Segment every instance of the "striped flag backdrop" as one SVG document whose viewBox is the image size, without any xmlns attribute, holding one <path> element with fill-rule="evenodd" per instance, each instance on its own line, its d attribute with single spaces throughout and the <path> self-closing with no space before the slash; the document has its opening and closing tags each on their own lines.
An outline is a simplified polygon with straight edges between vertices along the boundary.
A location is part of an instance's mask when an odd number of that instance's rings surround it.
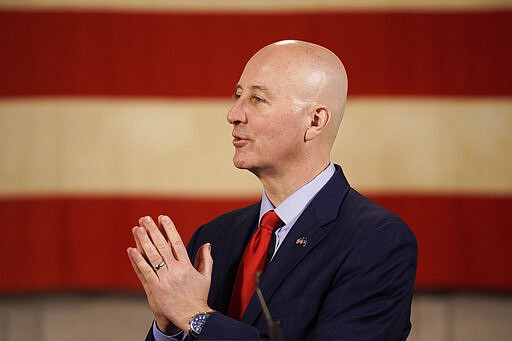
<svg viewBox="0 0 512 341">
<path fill-rule="evenodd" d="M 261 190 L 257 178 L 232 166 L 231 130 L 225 118 L 234 88 L 246 60 L 259 48 L 273 41 L 293 38 L 316 42 L 332 49 L 342 58 L 349 73 L 349 97 L 345 118 L 331 158 L 343 166 L 353 187 L 402 216 L 416 233 L 419 244 L 417 289 L 463 289 L 512 290 L 511 256 L 512 166 L 512 5 L 509 1 L 430 1 L 428 7 L 421 0 L 327 1 L 128 1 L 0 0 L 0 260 L 0 294 L 62 290 L 141 290 L 124 251 L 132 243 L 131 230 L 139 216 L 165 214 L 172 216 L 186 241 L 199 225 L 223 212 L 257 201 Z"/>
</svg>

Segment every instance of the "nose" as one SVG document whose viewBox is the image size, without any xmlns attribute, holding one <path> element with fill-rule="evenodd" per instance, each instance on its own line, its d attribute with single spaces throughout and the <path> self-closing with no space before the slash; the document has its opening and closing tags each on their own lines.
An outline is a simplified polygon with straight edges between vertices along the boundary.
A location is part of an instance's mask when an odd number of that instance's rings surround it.
<svg viewBox="0 0 512 341">
<path fill-rule="evenodd" d="M 246 122 L 246 116 L 243 104 L 241 98 L 240 98 L 235 101 L 235 102 L 231 108 L 228 112 L 227 116 L 227 120 L 230 124 L 235 125 Z"/>
</svg>

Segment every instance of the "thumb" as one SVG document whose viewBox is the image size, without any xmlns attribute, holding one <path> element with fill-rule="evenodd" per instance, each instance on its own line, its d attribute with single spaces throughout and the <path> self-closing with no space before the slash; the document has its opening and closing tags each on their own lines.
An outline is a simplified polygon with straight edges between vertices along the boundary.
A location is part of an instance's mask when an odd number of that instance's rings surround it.
<svg viewBox="0 0 512 341">
<path fill-rule="evenodd" d="M 213 267 L 213 259 L 211 256 L 211 243 L 206 243 L 201 246 L 198 251 L 195 259 L 194 266 L 198 272 L 205 276 L 209 277 L 210 279 Z"/>
</svg>

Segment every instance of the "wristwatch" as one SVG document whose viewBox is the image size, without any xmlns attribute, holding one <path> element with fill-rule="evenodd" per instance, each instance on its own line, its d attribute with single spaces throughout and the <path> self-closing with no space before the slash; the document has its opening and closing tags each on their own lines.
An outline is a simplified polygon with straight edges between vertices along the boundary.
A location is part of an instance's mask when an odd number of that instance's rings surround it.
<svg viewBox="0 0 512 341">
<path fill-rule="evenodd" d="M 193 339 L 197 339 L 202 331 L 203 328 L 206 322 L 210 315 L 213 311 L 209 312 L 199 312 L 193 315 L 190 321 L 189 322 L 189 328 L 188 332 L 189 336 Z"/>
</svg>

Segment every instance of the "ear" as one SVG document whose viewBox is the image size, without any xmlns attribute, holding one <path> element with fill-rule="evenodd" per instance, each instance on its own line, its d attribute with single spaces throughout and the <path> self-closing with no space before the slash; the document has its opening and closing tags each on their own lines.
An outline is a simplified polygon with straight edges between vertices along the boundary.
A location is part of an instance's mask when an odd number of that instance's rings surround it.
<svg viewBox="0 0 512 341">
<path fill-rule="evenodd" d="M 326 105 L 315 105 L 310 112 L 309 117 L 310 120 L 309 125 L 305 132 L 304 137 L 304 142 L 311 141 L 319 135 L 325 130 L 326 130 L 331 117 L 331 114 Z"/>
</svg>

